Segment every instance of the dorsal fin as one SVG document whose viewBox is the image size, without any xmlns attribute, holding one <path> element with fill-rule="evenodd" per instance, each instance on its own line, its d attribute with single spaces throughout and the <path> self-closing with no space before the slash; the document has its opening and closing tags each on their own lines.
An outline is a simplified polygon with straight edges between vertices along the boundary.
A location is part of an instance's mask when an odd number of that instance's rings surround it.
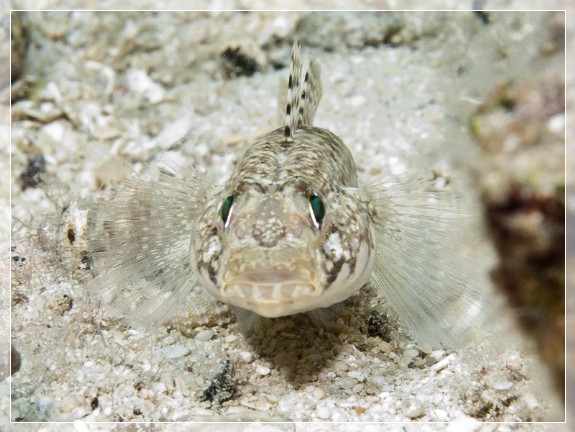
<svg viewBox="0 0 575 432">
<path fill-rule="evenodd" d="M 295 42 L 292 50 L 290 68 L 288 81 L 287 100 L 285 106 L 284 135 L 285 139 L 293 139 L 295 133 L 300 125 L 312 125 L 316 110 L 322 97 L 321 76 L 321 69 L 319 64 L 315 59 L 311 60 L 307 60 L 304 67 L 301 59 L 299 42 Z"/>
</svg>

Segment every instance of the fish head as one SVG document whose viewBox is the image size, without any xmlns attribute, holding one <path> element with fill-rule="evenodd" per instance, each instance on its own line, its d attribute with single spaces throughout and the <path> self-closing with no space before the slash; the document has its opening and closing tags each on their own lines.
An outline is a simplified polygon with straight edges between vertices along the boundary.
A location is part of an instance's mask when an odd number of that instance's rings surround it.
<svg viewBox="0 0 575 432">
<path fill-rule="evenodd" d="M 313 189 L 313 179 L 294 178 L 279 185 L 267 185 L 243 183 L 231 190 L 224 190 L 208 207 L 196 225 L 191 246 L 191 261 L 202 285 L 220 300 L 266 317 L 277 317 L 329 306 L 344 300 L 360 288 L 369 278 L 375 257 L 373 228 L 361 201 L 356 198 L 352 191 L 345 189 L 323 192 Z"/>
</svg>

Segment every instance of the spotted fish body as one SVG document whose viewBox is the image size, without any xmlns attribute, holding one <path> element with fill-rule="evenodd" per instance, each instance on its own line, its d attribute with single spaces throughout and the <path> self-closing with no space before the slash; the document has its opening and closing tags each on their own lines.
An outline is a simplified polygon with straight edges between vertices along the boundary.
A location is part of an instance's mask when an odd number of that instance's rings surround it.
<svg viewBox="0 0 575 432">
<path fill-rule="evenodd" d="M 268 317 L 276 317 L 329 306 L 345 300 L 368 280 L 374 261 L 374 235 L 366 207 L 347 191 L 358 186 L 357 172 L 351 153 L 342 141 L 331 132 L 311 125 L 321 93 L 319 64 L 312 61 L 303 67 L 297 45 L 293 49 L 289 81 L 285 124 L 253 143 L 240 159 L 224 188 L 208 205 L 196 224 L 191 246 L 191 261 L 204 287 L 221 300 Z"/>
<path fill-rule="evenodd" d="M 204 286 L 219 299 L 268 317 L 276 317 L 328 306 L 345 300 L 368 280 L 374 261 L 374 234 L 365 206 L 345 189 L 357 187 L 357 176 L 350 152 L 339 139 L 329 131 L 309 126 L 300 126 L 290 140 L 285 138 L 283 128 L 277 129 L 256 142 L 244 156 L 220 195 L 209 204 L 199 220 L 192 242 L 192 261 Z M 233 203 L 227 218 L 221 218 L 221 205 L 229 196 Z M 316 199 L 326 216 L 314 215 L 312 203 Z"/>
<path fill-rule="evenodd" d="M 149 178 L 132 178 L 116 193 L 90 210 L 91 239 L 89 248 L 97 275 L 92 287 L 97 291 L 104 285 L 112 303 L 122 303 L 140 317 L 166 318 L 177 309 L 178 304 L 191 295 L 197 283 L 219 300 L 266 317 L 276 317 L 328 307 L 345 300 L 371 280 L 420 342 L 435 345 L 457 343 L 475 322 L 483 306 L 483 294 L 468 283 L 472 263 L 467 263 L 459 247 L 461 222 L 464 218 L 459 195 L 445 190 L 435 190 L 432 181 L 413 180 L 396 182 L 394 186 L 382 184 L 360 185 L 352 155 L 341 139 L 331 132 L 313 125 L 314 115 L 322 94 L 319 64 L 314 60 L 302 64 L 297 43 L 292 52 L 285 116 L 282 126 L 255 141 L 240 158 L 224 186 L 213 186 L 198 176 L 182 180 L 173 175 L 151 170 Z"/>
</svg>

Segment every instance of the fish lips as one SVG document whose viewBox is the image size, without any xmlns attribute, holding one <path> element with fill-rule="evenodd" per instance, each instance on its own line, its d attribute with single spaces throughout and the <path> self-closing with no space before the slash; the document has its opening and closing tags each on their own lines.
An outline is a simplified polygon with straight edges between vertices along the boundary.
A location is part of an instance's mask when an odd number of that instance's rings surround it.
<svg viewBox="0 0 575 432">
<path fill-rule="evenodd" d="M 314 279 L 309 272 L 289 271 L 278 269 L 252 269 L 225 279 L 220 289 L 220 294 L 223 300 L 242 308 L 250 310 L 262 316 L 272 318 L 301 312 L 316 308 L 317 299 L 321 296 L 324 290 Z M 303 273 L 308 273 L 304 277 Z"/>
</svg>

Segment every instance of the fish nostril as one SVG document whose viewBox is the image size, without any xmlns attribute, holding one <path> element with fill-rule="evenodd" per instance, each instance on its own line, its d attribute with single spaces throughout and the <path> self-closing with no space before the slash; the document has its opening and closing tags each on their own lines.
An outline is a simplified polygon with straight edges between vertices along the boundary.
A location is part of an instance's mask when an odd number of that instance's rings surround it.
<svg viewBox="0 0 575 432">
<path fill-rule="evenodd" d="M 276 218 L 265 220 L 258 220 L 254 225 L 251 234 L 261 247 L 271 248 L 277 245 L 280 241 L 284 239 L 287 233 L 287 228 L 285 224 L 281 222 Z"/>
<path fill-rule="evenodd" d="M 235 227 L 234 232 L 235 234 L 238 239 L 242 239 L 246 237 L 250 232 L 245 225 L 241 224 L 239 224 Z"/>
</svg>

